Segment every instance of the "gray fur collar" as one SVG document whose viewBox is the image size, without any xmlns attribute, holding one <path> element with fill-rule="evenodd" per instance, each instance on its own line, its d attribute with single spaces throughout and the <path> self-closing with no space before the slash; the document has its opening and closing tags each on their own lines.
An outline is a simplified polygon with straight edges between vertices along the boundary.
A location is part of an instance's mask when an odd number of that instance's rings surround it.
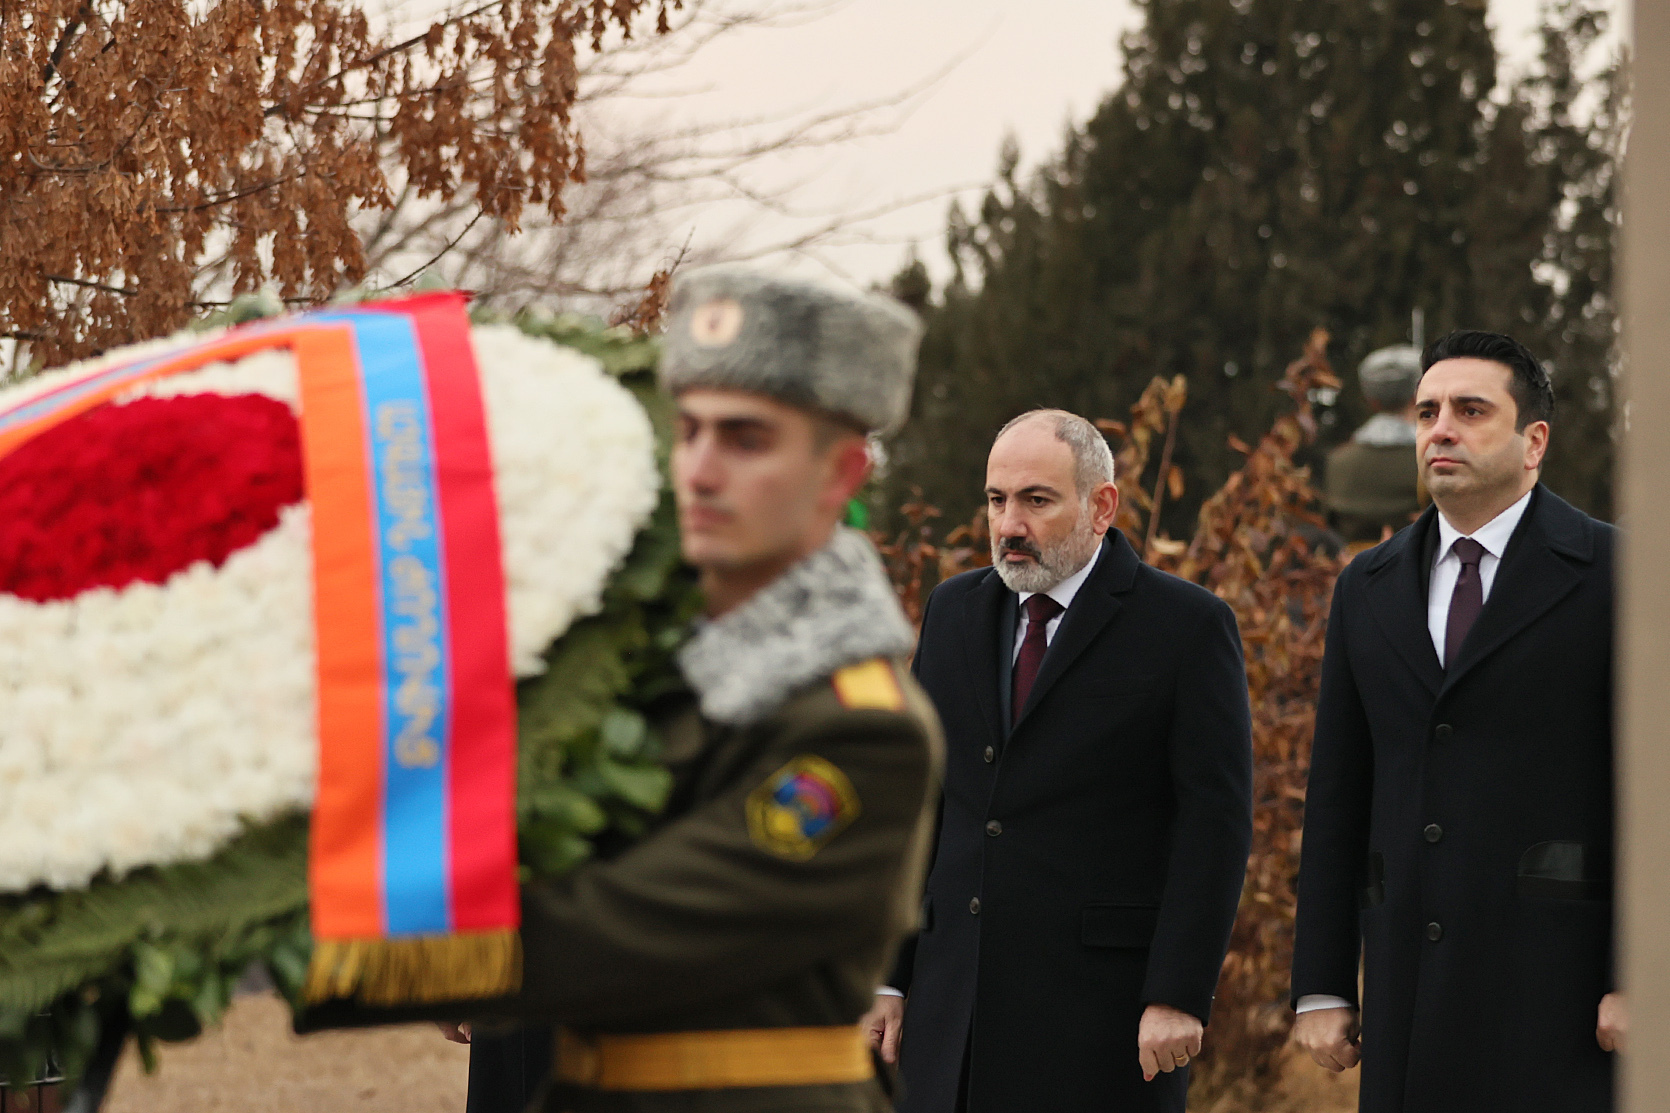
<svg viewBox="0 0 1670 1113">
<path fill-rule="evenodd" d="M 1354 433 L 1352 439 L 1358 443 L 1376 447 L 1391 447 L 1416 444 L 1416 428 L 1414 424 L 1395 414 L 1385 413 L 1376 413 Z"/>
<path fill-rule="evenodd" d="M 790 695 L 846 666 L 880 656 L 902 656 L 910 651 L 915 639 L 876 552 L 862 532 L 839 526 L 828 544 L 794 566 L 739 607 L 714 620 L 701 623 L 677 658 L 686 678 L 699 695 L 702 713 L 710 720 L 733 726 L 748 726 L 770 716 Z"/>
</svg>

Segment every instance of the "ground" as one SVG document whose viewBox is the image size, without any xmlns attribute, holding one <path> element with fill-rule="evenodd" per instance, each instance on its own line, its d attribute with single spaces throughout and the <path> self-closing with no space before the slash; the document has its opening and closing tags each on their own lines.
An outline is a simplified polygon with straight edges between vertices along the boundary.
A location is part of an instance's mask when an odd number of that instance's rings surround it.
<svg viewBox="0 0 1670 1113">
<path fill-rule="evenodd" d="M 1338 1076 L 1318 1067 L 1296 1047 L 1291 1046 L 1284 1075 L 1273 1092 L 1254 1105 L 1231 1097 L 1212 1105 L 1199 1105 L 1191 1100 L 1190 1113 L 1356 1113 L 1358 1072 L 1354 1070 Z"/>
<path fill-rule="evenodd" d="M 105 1110 L 113 1113 L 464 1113 L 468 1048 L 445 1041 L 431 1025 L 297 1036 L 290 1032 L 288 1008 L 274 996 L 240 996 L 221 1028 L 191 1043 L 163 1047 L 159 1073 L 146 1077 L 131 1049 L 121 1065 Z M 1352 1113 L 1355 1109 L 1356 1072 L 1337 1078 L 1295 1057 L 1273 1102 L 1261 1106 L 1256 1113 Z M 1222 1104 L 1196 1113 L 1254 1113 L 1237 1105 Z"/>
<path fill-rule="evenodd" d="M 468 1048 L 444 1040 L 432 1024 L 359 1031 L 335 1032 L 299 1037 L 290 1032 L 288 1007 L 272 995 L 238 997 L 223 1026 L 188 1044 L 164 1046 L 158 1073 L 146 1077 L 131 1049 L 121 1065 L 104 1109 L 109 1113 L 421 1113 L 464 1113 Z"/>
</svg>

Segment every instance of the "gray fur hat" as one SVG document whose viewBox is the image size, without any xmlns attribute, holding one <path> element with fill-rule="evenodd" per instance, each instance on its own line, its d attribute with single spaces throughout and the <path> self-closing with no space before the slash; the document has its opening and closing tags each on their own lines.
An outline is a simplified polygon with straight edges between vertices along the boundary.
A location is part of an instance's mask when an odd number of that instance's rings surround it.
<svg viewBox="0 0 1670 1113">
<path fill-rule="evenodd" d="M 851 420 L 867 431 L 888 431 L 902 424 L 908 413 L 922 328 L 914 313 L 889 297 L 856 292 L 824 282 L 774 274 L 739 265 L 716 265 L 677 275 L 672 286 L 660 374 L 663 385 L 672 393 L 696 385 L 754 392 Z"/>
<path fill-rule="evenodd" d="M 1359 366 L 1358 375 L 1363 392 L 1369 400 L 1386 409 L 1402 409 L 1413 401 L 1422 374 L 1420 349 L 1406 343 L 1381 348 L 1369 354 Z"/>
</svg>

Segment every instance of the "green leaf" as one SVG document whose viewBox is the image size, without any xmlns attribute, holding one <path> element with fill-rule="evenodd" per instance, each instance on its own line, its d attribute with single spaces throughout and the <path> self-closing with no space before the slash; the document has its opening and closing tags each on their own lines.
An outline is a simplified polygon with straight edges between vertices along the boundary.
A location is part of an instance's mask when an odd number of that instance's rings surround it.
<svg viewBox="0 0 1670 1113">
<path fill-rule="evenodd" d="M 643 715 L 625 708 L 615 707 L 606 714 L 600 728 L 600 736 L 606 750 L 614 756 L 625 759 L 635 758 L 643 752 L 649 739 L 648 727 Z"/>
<path fill-rule="evenodd" d="M 599 762 L 597 769 L 606 784 L 615 792 L 630 803 L 650 811 L 658 810 L 664 804 L 672 785 L 672 776 L 664 767 L 629 765 L 606 760 Z"/>
<path fill-rule="evenodd" d="M 22 1036 L 26 1030 L 30 1015 L 30 1011 L 14 1008 L 0 1008 L 0 1041 L 16 1039 Z"/>
<path fill-rule="evenodd" d="M 211 969 L 196 987 L 191 999 L 192 1010 L 203 1026 L 217 1022 L 230 999 L 229 980 L 219 969 Z"/>
<path fill-rule="evenodd" d="M 134 945 L 134 973 L 136 989 L 148 991 L 160 995 L 166 993 L 172 983 L 176 966 L 174 956 L 163 948 L 144 942 L 139 942 Z"/>
<path fill-rule="evenodd" d="M 561 821 L 576 832 L 589 835 L 599 833 L 607 823 L 607 817 L 601 807 L 593 800 L 566 783 L 558 783 L 543 788 L 537 795 L 535 801 L 540 813 L 549 818 Z"/>
<path fill-rule="evenodd" d="M 592 855 L 592 847 L 589 840 L 558 825 L 536 825 L 522 836 L 521 843 L 523 859 L 534 868 L 537 874 L 544 876 L 559 876 L 570 871 Z"/>
</svg>

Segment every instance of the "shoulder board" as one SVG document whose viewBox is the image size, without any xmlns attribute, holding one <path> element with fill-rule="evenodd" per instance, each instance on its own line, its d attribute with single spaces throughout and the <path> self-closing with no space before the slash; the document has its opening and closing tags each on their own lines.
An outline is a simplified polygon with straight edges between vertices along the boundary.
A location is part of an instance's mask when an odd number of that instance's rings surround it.
<svg viewBox="0 0 1670 1113">
<path fill-rule="evenodd" d="M 837 698 L 843 707 L 850 709 L 875 709 L 902 711 L 906 705 L 905 698 L 892 665 L 883 658 L 876 658 L 838 670 L 833 674 L 832 681 Z"/>
</svg>

